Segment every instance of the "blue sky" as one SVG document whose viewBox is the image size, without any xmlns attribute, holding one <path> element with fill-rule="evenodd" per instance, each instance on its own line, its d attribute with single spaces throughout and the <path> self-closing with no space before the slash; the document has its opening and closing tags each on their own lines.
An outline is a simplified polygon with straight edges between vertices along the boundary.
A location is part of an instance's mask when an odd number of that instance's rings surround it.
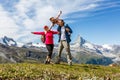
<svg viewBox="0 0 120 80">
<path fill-rule="evenodd" d="M 101 44 L 99 45 L 106 44 L 116 44 L 120 45 L 120 35 L 119 37 L 120 31 L 120 0 L 73 0 L 75 1 L 71 0 L 0 0 L 0 37 L 7 36 L 13 38 L 17 41 L 26 43 L 27 42 L 40 42 L 40 36 L 34 35 L 29 32 L 36 31 L 43 31 L 43 27 L 44 25 L 48 25 L 49 26 L 51 24 L 49 20 L 49 18 L 53 16 L 55 17 L 61 9 L 62 13 L 63 12 L 60 18 L 65 20 L 65 21 L 73 30 L 72 38 L 72 42 L 74 42 L 78 35 L 79 35 L 90 42 L 96 44 Z M 57 34 L 55 37 L 55 41 L 57 44 Z M 52 29 L 55 30 L 56 30 L 56 26 Z"/>
</svg>

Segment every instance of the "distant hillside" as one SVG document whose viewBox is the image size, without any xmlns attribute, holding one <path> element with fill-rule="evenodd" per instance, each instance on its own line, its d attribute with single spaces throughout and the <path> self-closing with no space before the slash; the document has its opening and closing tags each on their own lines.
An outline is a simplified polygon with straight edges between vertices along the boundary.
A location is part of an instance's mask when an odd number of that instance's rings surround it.
<svg viewBox="0 0 120 80">
<path fill-rule="evenodd" d="M 120 64 L 120 46 L 118 45 L 96 45 L 84 39 L 80 36 L 78 36 L 74 43 L 72 43 L 70 44 L 73 63 L 77 63 L 94 64 L 104 65 L 108 65 L 112 63 L 115 63 Z M 43 63 L 46 57 L 48 51 L 47 50 L 45 46 L 45 44 L 41 43 L 35 43 L 31 42 L 27 43 L 20 43 L 11 38 L 9 38 L 6 36 L 2 37 L 4 38 L 0 38 L 0 63 L 6 63 L 10 62 L 14 63 L 21 62 L 39 62 Z M 56 61 L 56 57 L 58 52 L 58 44 L 55 44 L 55 47 L 53 52 L 52 59 L 54 61 Z M 67 62 L 65 50 L 63 50 L 62 55 L 61 61 L 63 62 Z"/>
<path fill-rule="evenodd" d="M 68 65 L 64 63 L 57 65 L 59 64 L 48 64 L 50 65 L 41 64 L 31 63 L 33 64 L 27 63 L 18 63 L 20 64 L 16 63 L 18 64 L 0 64 L 0 80 L 120 80 L 120 66 L 113 66 L 115 67 L 105 66 L 92 65 L 86 64 L 75 64 L 72 66 L 68 66 Z"/>
<path fill-rule="evenodd" d="M 30 48 L 31 47 L 28 48 L 11 46 L 7 46 L 2 44 L 0 44 L 0 63 L 15 63 L 28 62 L 32 62 L 43 63 L 45 61 L 47 54 L 46 48 L 43 47 L 39 48 L 32 47 Z M 106 57 L 95 54 L 92 55 L 85 51 L 84 52 L 80 51 L 81 52 L 74 53 L 77 55 L 73 55 L 73 63 L 81 63 L 94 64 L 107 65 L 112 63 L 111 59 L 110 59 Z M 56 61 L 57 51 L 58 50 L 54 49 L 54 52 L 52 56 L 52 61 L 54 62 Z M 61 59 L 62 62 L 67 62 L 66 54 L 63 50 L 63 53 Z"/>
<path fill-rule="evenodd" d="M 46 51 L 45 53 L 44 49 L 43 51 L 41 47 L 41 49 L 27 48 L 16 47 L 12 46 L 8 46 L 1 44 L 0 45 L 0 63 L 15 63 L 19 62 L 17 63 L 26 62 L 36 62 L 43 63 L 46 57 L 47 53 Z"/>
</svg>

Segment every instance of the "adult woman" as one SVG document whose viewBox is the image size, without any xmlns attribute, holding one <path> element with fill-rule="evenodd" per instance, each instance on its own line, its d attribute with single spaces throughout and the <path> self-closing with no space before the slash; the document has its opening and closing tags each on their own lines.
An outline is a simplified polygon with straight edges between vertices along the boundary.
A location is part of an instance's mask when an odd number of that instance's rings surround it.
<svg viewBox="0 0 120 80">
<path fill-rule="evenodd" d="M 45 35 L 45 41 L 46 47 L 48 51 L 48 54 L 46 58 L 45 64 L 49 64 L 50 62 L 53 51 L 54 45 L 53 36 L 54 34 L 58 34 L 58 31 L 54 31 L 50 30 L 48 26 L 44 26 L 44 30 L 46 31 L 40 32 L 31 32 L 34 34 L 41 35 Z"/>
</svg>

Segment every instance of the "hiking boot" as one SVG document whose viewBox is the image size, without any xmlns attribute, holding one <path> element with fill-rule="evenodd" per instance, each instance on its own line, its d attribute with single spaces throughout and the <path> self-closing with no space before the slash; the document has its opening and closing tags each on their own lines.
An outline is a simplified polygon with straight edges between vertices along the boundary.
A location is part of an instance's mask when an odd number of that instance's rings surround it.
<svg viewBox="0 0 120 80">
<path fill-rule="evenodd" d="M 55 64 L 59 64 L 61 63 L 57 61 L 56 63 L 55 61 Z"/>
<path fill-rule="evenodd" d="M 60 59 L 59 59 L 54 63 L 56 64 L 60 64 Z"/>
<path fill-rule="evenodd" d="M 47 61 L 47 64 L 50 64 L 50 61 Z"/>
<path fill-rule="evenodd" d="M 45 61 L 44 64 L 48 64 L 48 61 Z"/>
<path fill-rule="evenodd" d="M 68 63 L 68 65 L 72 66 L 72 60 L 69 60 Z"/>
</svg>

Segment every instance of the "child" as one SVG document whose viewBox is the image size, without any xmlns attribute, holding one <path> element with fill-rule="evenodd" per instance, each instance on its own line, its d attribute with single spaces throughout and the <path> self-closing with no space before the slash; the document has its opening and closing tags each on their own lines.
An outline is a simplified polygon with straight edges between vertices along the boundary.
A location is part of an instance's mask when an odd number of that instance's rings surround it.
<svg viewBox="0 0 120 80">
<path fill-rule="evenodd" d="M 53 52 L 54 45 L 53 36 L 54 34 L 58 34 L 58 31 L 51 31 L 48 26 L 44 26 L 44 30 L 46 31 L 42 32 L 31 32 L 32 34 L 45 35 L 45 41 L 46 47 L 48 51 L 48 54 L 46 58 L 45 64 L 50 64 L 51 57 Z"/>
<path fill-rule="evenodd" d="M 51 17 L 50 20 L 52 23 L 51 28 L 50 26 L 50 30 L 56 23 L 58 26 L 59 22 L 63 19 L 59 19 L 59 18 L 62 13 L 62 11 L 60 11 L 60 12 L 56 18 L 55 17 Z"/>
</svg>

